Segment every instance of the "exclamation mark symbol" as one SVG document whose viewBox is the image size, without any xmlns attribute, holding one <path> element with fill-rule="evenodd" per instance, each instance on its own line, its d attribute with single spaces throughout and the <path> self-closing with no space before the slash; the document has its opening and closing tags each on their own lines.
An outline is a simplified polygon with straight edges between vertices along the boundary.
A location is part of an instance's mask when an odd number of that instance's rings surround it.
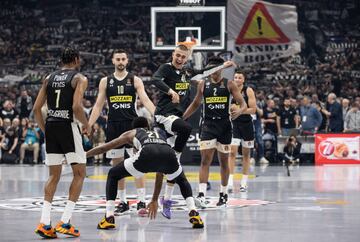
<svg viewBox="0 0 360 242">
<path fill-rule="evenodd" d="M 263 32 L 261 31 L 262 27 L 262 19 L 259 15 L 257 18 L 257 21 L 259 32 L 258 31 L 259 35 L 263 35 Z"/>
</svg>

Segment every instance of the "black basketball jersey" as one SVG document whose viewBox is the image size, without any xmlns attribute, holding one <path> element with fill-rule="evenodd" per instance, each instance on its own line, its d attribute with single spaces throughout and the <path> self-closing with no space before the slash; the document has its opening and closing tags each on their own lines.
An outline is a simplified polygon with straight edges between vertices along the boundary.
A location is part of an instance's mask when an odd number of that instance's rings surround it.
<svg viewBox="0 0 360 242">
<path fill-rule="evenodd" d="M 228 84 L 228 79 L 224 78 L 218 83 L 211 82 L 210 78 L 205 79 L 203 95 L 203 108 L 202 113 L 204 119 L 229 119 L 229 109 L 231 96 L 227 86 Z"/>
<path fill-rule="evenodd" d="M 135 136 L 133 140 L 133 144 L 136 149 L 139 150 L 145 145 L 148 144 L 164 144 L 168 145 L 165 138 L 161 136 L 160 136 L 158 132 L 153 130 L 147 130 L 143 128 L 138 128 L 137 127 Z"/>
<path fill-rule="evenodd" d="M 129 73 L 124 79 L 118 80 L 113 74 L 107 77 L 107 82 L 106 93 L 107 101 L 109 106 L 108 117 L 108 121 L 116 121 L 131 120 L 137 117 L 136 109 L 135 105 L 136 105 L 137 94 L 134 85 L 134 74 Z"/>
<path fill-rule="evenodd" d="M 174 67 L 170 62 L 165 64 L 161 65 L 156 73 L 154 73 L 154 77 L 162 80 L 173 90 L 179 95 L 180 99 L 180 103 L 176 104 L 172 103 L 171 97 L 165 93 L 160 93 L 160 97 L 157 106 L 156 110 L 156 114 L 162 115 L 171 114 L 181 116 L 190 103 L 191 101 L 189 96 L 190 86 L 190 76 L 186 73 L 185 69 L 179 70 Z"/>
<path fill-rule="evenodd" d="M 47 85 L 47 91 L 46 89 L 47 97 L 47 102 L 48 110 L 47 121 L 73 121 L 73 112 L 72 108 L 73 104 L 73 97 L 75 89 L 74 89 L 71 84 L 73 77 L 79 72 L 72 69 L 65 69 L 63 70 L 59 70 L 52 73 L 49 78 Z"/>
<path fill-rule="evenodd" d="M 252 121 L 252 118 L 250 114 L 241 114 L 239 117 L 232 121 L 237 122 L 248 122 Z M 242 89 L 240 91 L 248 107 L 249 107 L 249 103 L 248 102 L 249 98 L 247 94 L 247 90 L 248 86 L 247 85 L 243 85 Z M 232 103 L 238 104 L 234 99 Z"/>
</svg>

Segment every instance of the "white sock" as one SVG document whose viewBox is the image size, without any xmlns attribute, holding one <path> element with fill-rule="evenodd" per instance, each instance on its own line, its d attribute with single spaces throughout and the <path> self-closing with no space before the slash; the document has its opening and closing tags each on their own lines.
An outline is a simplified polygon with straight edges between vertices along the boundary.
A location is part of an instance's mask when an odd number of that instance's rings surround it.
<svg viewBox="0 0 360 242">
<path fill-rule="evenodd" d="M 248 175 L 243 174 L 242 177 L 241 181 L 241 185 L 242 187 L 246 187 L 247 186 L 248 176 Z"/>
<path fill-rule="evenodd" d="M 46 225 L 50 225 L 50 217 L 51 207 L 51 203 L 48 203 L 50 202 L 44 200 L 43 203 L 41 216 L 40 223 L 42 223 Z"/>
<path fill-rule="evenodd" d="M 228 185 L 229 187 L 233 187 L 233 183 L 234 183 L 233 179 L 234 175 L 232 174 L 230 174 L 229 177 L 228 181 Z"/>
<path fill-rule="evenodd" d="M 171 200 L 173 193 L 174 189 L 174 185 L 172 185 L 166 184 L 165 189 L 164 200 Z"/>
<path fill-rule="evenodd" d="M 220 185 L 220 193 L 227 194 L 227 190 L 228 192 L 227 187 L 229 186 L 224 186 Z"/>
<path fill-rule="evenodd" d="M 145 188 L 138 188 L 137 190 L 138 200 L 142 202 L 145 202 Z"/>
<path fill-rule="evenodd" d="M 187 199 L 186 197 L 186 202 L 189 213 L 191 210 L 196 210 L 194 198 L 192 197 L 188 197 Z"/>
<path fill-rule="evenodd" d="M 199 193 L 203 193 L 205 197 L 206 195 L 207 183 L 199 183 Z"/>
<path fill-rule="evenodd" d="M 125 202 L 126 203 L 127 202 L 126 193 L 126 189 L 122 190 L 118 190 L 119 196 L 119 198 L 121 202 Z"/>
<path fill-rule="evenodd" d="M 107 201 L 106 202 L 106 217 L 114 216 L 115 205 L 115 201 L 113 200 L 109 200 Z"/>
<path fill-rule="evenodd" d="M 73 211 L 75 206 L 75 202 L 68 200 L 63 213 L 61 219 L 62 222 L 65 223 L 69 223 L 70 217 L 71 219 L 72 213 Z"/>
</svg>

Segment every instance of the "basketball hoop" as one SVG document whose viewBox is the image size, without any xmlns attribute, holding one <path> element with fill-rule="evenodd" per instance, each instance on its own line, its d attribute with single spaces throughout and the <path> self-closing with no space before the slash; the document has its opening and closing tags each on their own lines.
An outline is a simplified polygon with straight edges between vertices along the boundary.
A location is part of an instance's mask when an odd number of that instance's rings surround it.
<svg viewBox="0 0 360 242">
<path fill-rule="evenodd" d="M 186 40 L 182 42 L 177 42 L 176 44 L 177 46 L 182 45 L 186 46 L 189 50 L 191 56 L 192 55 L 193 49 L 193 48 L 197 43 L 197 39 L 189 37 L 186 37 Z"/>
</svg>

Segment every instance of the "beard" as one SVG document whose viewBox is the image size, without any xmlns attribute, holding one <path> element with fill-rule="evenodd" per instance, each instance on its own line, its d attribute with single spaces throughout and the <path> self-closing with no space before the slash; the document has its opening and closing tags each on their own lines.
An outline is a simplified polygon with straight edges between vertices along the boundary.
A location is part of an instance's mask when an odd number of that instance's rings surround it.
<svg viewBox="0 0 360 242">
<path fill-rule="evenodd" d="M 119 71 L 124 71 L 126 67 L 127 66 L 122 65 L 118 65 L 117 67 L 116 65 L 116 69 Z"/>
</svg>

